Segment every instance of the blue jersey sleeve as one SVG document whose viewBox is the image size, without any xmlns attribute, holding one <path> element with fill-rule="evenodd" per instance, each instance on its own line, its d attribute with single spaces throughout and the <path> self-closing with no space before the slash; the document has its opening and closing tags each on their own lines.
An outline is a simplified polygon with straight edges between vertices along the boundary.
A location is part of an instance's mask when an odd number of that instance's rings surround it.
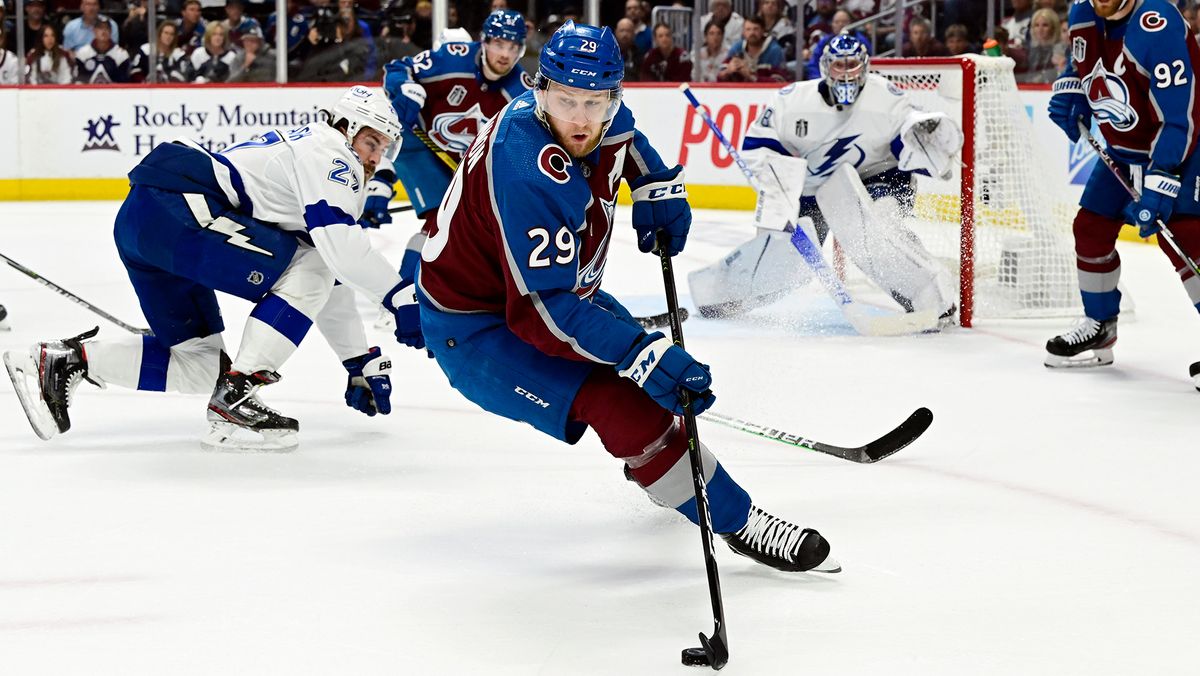
<svg viewBox="0 0 1200 676">
<path fill-rule="evenodd" d="M 579 233 L 585 222 L 585 208 L 592 196 L 585 179 L 570 166 L 567 154 L 554 144 L 534 144 L 511 153 L 501 151 L 493 158 L 492 177 L 504 177 L 504 185 L 495 190 L 494 208 L 499 227 L 507 284 L 506 323 L 516 335 L 549 355 L 608 364 L 618 364 L 644 332 L 604 308 L 578 296 L 581 241 Z M 524 167 L 522 171 L 506 170 L 499 165 Z M 546 166 L 546 170 L 529 170 L 529 166 Z"/>
<path fill-rule="evenodd" d="M 474 64 L 479 47 L 478 43 L 445 43 L 436 50 L 425 50 L 416 55 L 393 60 L 385 65 L 384 88 L 389 97 L 394 99 L 399 86 L 407 82 L 421 83 L 435 77 L 442 77 L 454 74 L 472 76 L 477 70 Z"/>
<path fill-rule="evenodd" d="M 1195 98 L 1195 77 L 1187 27 L 1182 17 L 1174 7 L 1163 2 L 1145 2 L 1130 20 L 1130 26 L 1125 39 L 1126 50 L 1149 80 L 1149 91 L 1153 105 L 1163 122 L 1151 145 L 1150 154 L 1152 168 L 1176 173 L 1190 150 L 1190 145 L 1195 132 L 1192 105 Z"/>
</svg>

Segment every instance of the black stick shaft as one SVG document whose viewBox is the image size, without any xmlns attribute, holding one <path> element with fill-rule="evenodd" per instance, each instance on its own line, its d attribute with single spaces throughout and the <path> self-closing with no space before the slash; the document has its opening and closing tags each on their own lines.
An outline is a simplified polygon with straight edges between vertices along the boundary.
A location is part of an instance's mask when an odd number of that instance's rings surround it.
<svg viewBox="0 0 1200 676">
<path fill-rule="evenodd" d="M 141 335 L 148 335 L 152 332 L 148 329 L 135 327 L 119 319 L 42 276 L 5 255 L 0 252 L 0 258 L 11 267 L 59 294 L 80 305 L 116 325 L 134 334 Z"/>
<path fill-rule="evenodd" d="M 696 418 L 691 403 L 691 397 L 686 389 L 681 389 L 681 398 L 684 410 L 685 429 L 688 437 L 688 451 L 695 493 L 698 518 L 714 620 L 713 637 L 707 639 L 702 633 L 700 637 L 713 669 L 721 669 L 728 660 L 725 618 L 718 571 L 714 550 L 712 525 L 708 505 Z M 672 339 L 681 349 L 685 347 L 672 262 L 667 250 L 665 234 L 659 232 L 658 251 L 662 268 Z"/>
</svg>

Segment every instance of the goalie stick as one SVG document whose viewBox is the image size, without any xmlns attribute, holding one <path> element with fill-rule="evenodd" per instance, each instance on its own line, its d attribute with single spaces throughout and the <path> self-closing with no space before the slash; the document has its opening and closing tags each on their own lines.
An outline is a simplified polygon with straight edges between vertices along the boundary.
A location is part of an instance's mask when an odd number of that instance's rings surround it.
<svg viewBox="0 0 1200 676">
<path fill-rule="evenodd" d="M 938 321 L 936 312 L 896 313 L 881 316 L 868 314 L 852 297 L 834 271 L 824 259 L 818 243 L 813 241 L 798 224 L 789 222 L 782 230 L 791 233 L 792 244 L 812 269 L 816 277 L 856 331 L 862 335 L 877 336 L 908 335 L 936 328 Z M 751 187 L 757 191 L 761 188 L 758 179 L 695 96 L 686 82 L 678 86 L 680 90 L 742 172 Z M 780 178 L 771 170 L 778 183 Z"/>
<path fill-rule="evenodd" d="M 702 419 L 770 440 L 830 455 L 857 463 L 868 464 L 876 462 L 893 454 L 911 444 L 929 428 L 933 420 L 933 413 L 927 408 L 922 407 L 916 410 L 898 426 L 877 439 L 857 447 L 844 447 L 806 438 L 800 435 L 757 423 L 730 416 L 711 410 L 700 415 Z"/>
<path fill-rule="evenodd" d="M 0 258 L 11 267 L 59 294 L 78 304 L 118 326 L 136 335 L 152 335 L 152 331 L 147 328 L 139 328 L 126 323 L 60 286 L 54 283 L 0 252 Z"/>
</svg>

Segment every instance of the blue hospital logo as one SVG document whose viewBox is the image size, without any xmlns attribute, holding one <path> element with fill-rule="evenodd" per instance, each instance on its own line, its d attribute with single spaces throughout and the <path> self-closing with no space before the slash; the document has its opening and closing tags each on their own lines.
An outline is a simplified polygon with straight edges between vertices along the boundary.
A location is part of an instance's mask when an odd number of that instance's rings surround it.
<svg viewBox="0 0 1200 676">
<path fill-rule="evenodd" d="M 809 169 L 809 174 L 814 177 L 829 177 L 839 164 L 848 163 L 857 169 L 863 162 L 866 156 L 864 151 L 853 142 L 861 135 L 853 135 L 847 137 L 837 138 L 828 146 L 823 155 L 824 160 L 820 165 Z M 810 154 L 811 158 L 816 158 L 819 151 Z"/>
<path fill-rule="evenodd" d="M 114 121 L 112 115 L 105 115 L 89 121 L 83 130 L 87 132 L 88 137 L 81 151 L 106 150 L 119 151 L 120 149 L 113 134 L 113 129 L 121 124 Z"/>
<path fill-rule="evenodd" d="M 1097 60 L 1092 72 L 1083 78 L 1082 83 L 1095 118 L 1101 124 L 1107 123 L 1116 130 L 1122 132 L 1131 130 L 1136 126 L 1139 120 L 1137 113 L 1129 104 L 1129 91 L 1127 85 L 1115 74 L 1108 72 L 1101 61 Z"/>
</svg>

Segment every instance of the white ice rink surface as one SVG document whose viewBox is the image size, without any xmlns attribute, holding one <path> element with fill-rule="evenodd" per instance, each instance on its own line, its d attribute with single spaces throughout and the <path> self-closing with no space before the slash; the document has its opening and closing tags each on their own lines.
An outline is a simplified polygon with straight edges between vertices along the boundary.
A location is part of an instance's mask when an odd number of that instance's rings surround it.
<svg viewBox="0 0 1200 676">
<path fill-rule="evenodd" d="M 371 329 L 396 363 L 392 416 L 370 419 L 343 406 L 344 370 L 315 330 L 263 398 L 302 422 L 301 447 L 292 454 L 252 455 L 203 453 L 204 398 L 80 387 L 69 433 L 44 443 L 34 437 L 6 380 L 0 387 L 0 674 L 684 674 L 678 653 L 713 628 L 697 531 L 678 515 L 651 505 L 591 434 L 573 448 L 477 409 L 449 387 L 434 362 Z M 840 575 L 779 575 L 719 549 L 731 655 L 727 674 L 1196 674 L 1200 672 L 1200 471 L 1196 430 L 1200 401 L 1186 370 L 1200 355 L 1200 322 L 1165 259 L 1153 247 L 1122 244 L 1125 284 L 1137 301 L 1137 321 L 1122 323 L 1115 367 L 1093 372 L 1050 372 L 1042 366 L 1043 342 L 1070 321 L 1007 322 L 936 336 L 878 339 L 857 338 L 813 286 L 753 321 L 688 321 L 688 349 L 712 365 L 718 409 L 838 444 L 859 444 L 888 430 L 919 405 L 933 409 L 935 424 L 917 443 L 878 465 L 857 465 L 705 424 L 701 435 L 761 507 L 826 534 L 845 570 Z M 143 322 L 110 238 L 115 203 L 0 203 L 0 251 L 132 323 Z M 0 293 L 14 330 L 0 335 L 2 349 L 73 335 L 100 323 L 102 338 L 123 332 L 4 267 Z M 631 229 L 622 225 L 604 284 L 637 313 L 663 310 L 661 277 L 655 259 L 635 251 Z M 699 212 L 687 252 L 677 259 L 679 280 L 748 236 L 745 213 Z M 382 249 L 396 261 L 414 222 L 406 219 L 379 234 Z M 224 296 L 228 346 L 236 346 L 248 303 Z"/>
</svg>

